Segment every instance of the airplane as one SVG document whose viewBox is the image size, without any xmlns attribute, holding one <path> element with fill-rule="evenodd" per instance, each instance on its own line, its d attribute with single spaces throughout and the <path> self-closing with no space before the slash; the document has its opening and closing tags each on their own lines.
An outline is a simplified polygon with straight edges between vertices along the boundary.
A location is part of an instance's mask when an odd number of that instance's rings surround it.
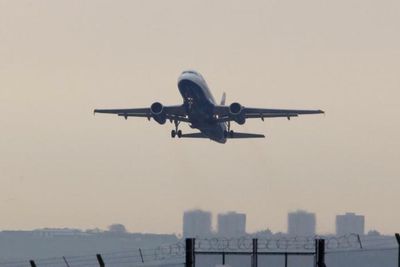
<svg viewBox="0 0 400 267">
<path fill-rule="evenodd" d="M 263 121 L 267 118 L 283 117 L 288 119 L 306 114 L 321 114 L 325 112 L 321 110 L 302 110 L 254 108 L 243 106 L 239 103 L 235 102 L 229 105 L 225 105 L 226 96 L 225 92 L 219 105 L 215 100 L 205 80 L 201 74 L 193 70 L 187 70 L 182 72 L 178 79 L 178 88 L 183 100 L 183 104 L 177 105 L 165 106 L 159 102 L 154 102 L 150 107 L 142 108 L 116 109 L 95 109 L 93 113 L 100 113 L 115 114 L 126 119 L 129 117 L 143 117 L 149 120 L 153 119 L 158 123 L 162 125 L 168 120 L 175 125 L 175 129 L 171 131 L 171 138 L 204 138 L 224 144 L 229 139 L 258 138 L 265 138 L 264 134 L 244 133 L 236 132 L 231 129 L 231 121 L 241 125 L 245 124 L 246 119 L 259 118 Z M 197 132 L 184 134 L 179 128 L 181 122 L 188 123 L 191 128 L 200 130 Z"/>
</svg>

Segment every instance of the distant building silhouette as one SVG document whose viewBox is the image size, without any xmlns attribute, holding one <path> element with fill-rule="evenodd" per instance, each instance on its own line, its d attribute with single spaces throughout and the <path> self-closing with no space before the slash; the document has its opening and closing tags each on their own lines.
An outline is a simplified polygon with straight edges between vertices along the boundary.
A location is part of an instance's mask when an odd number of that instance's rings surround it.
<svg viewBox="0 0 400 267">
<path fill-rule="evenodd" d="M 184 212 L 183 219 L 183 236 L 186 237 L 197 237 L 210 236 L 211 234 L 211 213 L 209 212 L 204 211 L 200 210 L 190 210 L 192 211 L 188 211 Z"/>
<path fill-rule="evenodd" d="M 310 213 L 305 211 L 297 211 L 295 212 L 290 212 L 288 215 L 288 234 L 292 236 L 314 236 L 316 232 L 316 217 L 314 213 Z"/>
<path fill-rule="evenodd" d="M 113 224 L 109 226 L 108 227 L 109 232 L 116 233 L 126 233 L 128 232 L 123 224 Z"/>
<path fill-rule="evenodd" d="M 354 213 L 347 213 L 343 215 L 337 215 L 336 218 L 336 234 L 339 235 L 344 235 L 353 233 L 355 234 L 364 235 L 365 231 L 365 217 L 361 215 L 357 215 Z"/>
<path fill-rule="evenodd" d="M 44 228 L 42 229 L 38 229 L 34 230 L 31 232 L 34 236 L 39 237 L 45 237 L 49 238 L 60 237 L 82 236 L 88 235 L 85 233 L 78 229 L 64 228 Z M 20 231 L 19 233 L 29 233 L 29 231 L 24 232 Z M 18 232 L 17 230 L 16 233 Z"/>
<path fill-rule="evenodd" d="M 380 236 L 381 235 L 379 231 L 375 230 L 372 230 L 368 231 L 367 235 L 370 236 Z"/>
<path fill-rule="evenodd" d="M 218 234 L 219 236 L 228 237 L 235 237 L 242 236 L 246 234 L 246 214 L 239 213 L 233 212 L 229 212 L 225 214 L 219 214 L 218 217 L 217 228 Z"/>
</svg>

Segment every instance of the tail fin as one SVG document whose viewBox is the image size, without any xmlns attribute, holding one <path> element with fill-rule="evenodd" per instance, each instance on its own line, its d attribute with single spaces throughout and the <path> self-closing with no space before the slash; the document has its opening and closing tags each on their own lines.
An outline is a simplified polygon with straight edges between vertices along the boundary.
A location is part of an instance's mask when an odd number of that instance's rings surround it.
<svg viewBox="0 0 400 267">
<path fill-rule="evenodd" d="M 224 105 L 225 105 L 226 99 L 226 93 L 224 92 L 222 96 L 221 103 L 219 104 Z"/>
</svg>

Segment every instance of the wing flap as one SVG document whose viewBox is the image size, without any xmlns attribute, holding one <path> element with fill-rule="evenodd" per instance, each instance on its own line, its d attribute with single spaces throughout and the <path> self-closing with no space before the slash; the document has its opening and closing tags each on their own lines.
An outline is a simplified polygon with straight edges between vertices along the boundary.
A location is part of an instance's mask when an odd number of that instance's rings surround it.
<svg viewBox="0 0 400 267">
<path fill-rule="evenodd" d="M 121 113 L 117 114 L 118 116 L 127 117 L 151 117 L 151 114 L 134 114 L 124 113 Z"/>
</svg>

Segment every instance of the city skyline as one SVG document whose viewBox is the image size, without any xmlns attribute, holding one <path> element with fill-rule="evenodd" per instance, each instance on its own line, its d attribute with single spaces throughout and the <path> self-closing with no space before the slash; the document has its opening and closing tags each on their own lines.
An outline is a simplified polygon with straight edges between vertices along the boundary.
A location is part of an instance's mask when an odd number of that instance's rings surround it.
<svg viewBox="0 0 400 267">
<path fill-rule="evenodd" d="M 286 219 L 286 228 L 282 230 L 278 230 L 272 229 L 266 225 L 266 227 L 247 231 L 247 214 L 245 213 L 233 211 L 227 211 L 214 214 L 210 211 L 199 209 L 192 209 L 183 212 L 182 221 L 182 230 L 174 232 L 144 232 L 136 231 L 133 229 L 126 228 L 124 223 L 113 223 L 102 228 L 98 226 L 91 228 L 58 227 L 41 227 L 30 229 L 0 229 L 0 232 L 15 231 L 56 231 L 60 230 L 62 232 L 65 230 L 74 232 L 76 231 L 91 232 L 89 233 L 99 232 L 99 233 L 108 231 L 115 232 L 114 228 L 123 229 L 128 233 L 148 234 L 175 234 L 184 237 L 209 236 L 227 236 L 220 233 L 218 228 L 220 216 L 233 215 L 244 217 L 244 224 L 239 228 L 246 230 L 241 232 L 245 235 L 253 234 L 267 230 L 274 234 L 285 234 L 290 235 L 289 225 L 290 215 L 310 215 L 315 216 L 315 225 L 311 226 L 316 232 L 313 234 L 295 234 L 291 236 L 313 236 L 314 234 L 343 236 L 349 234 L 358 234 L 363 235 L 380 233 L 378 234 L 387 234 L 372 226 L 371 228 L 365 228 L 366 216 L 352 212 L 347 212 L 335 215 L 335 219 L 332 223 L 334 227 L 334 230 L 330 232 L 320 232 L 316 230 L 318 225 L 318 215 L 312 212 L 305 210 L 297 210 L 288 212 Z M 348 219 L 344 221 L 345 229 L 338 232 L 338 218 L 344 218 Z M 360 229 L 362 230 L 348 231 L 349 227 L 351 229 Z M 235 234 L 231 236 L 239 237 L 241 234 Z M 186 232 L 190 233 L 185 235 L 185 227 L 188 227 Z M 185 226 L 185 220 L 189 221 L 188 225 Z M 362 219 L 362 225 L 360 226 L 359 219 Z M 193 229 L 198 232 L 192 235 Z M 356 221 L 354 225 L 353 221 L 355 216 Z"/>
<path fill-rule="evenodd" d="M 235 211 L 222 212 L 214 215 L 209 211 L 198 209 L 184 211 L 182 227 L 183 227 L 182 235 L 185 237 L 207 236 L 214 235 L 228 237 L 238 237 L 243 235 L 271 229 L 268 227 L 251 232 L 246 230 L 247 217 L 245 213 L 239 213 Z M 322 233 L 317 231 L 318 219 L 315 213 L 304 210 L 291 211 L 287 215 L 287 226 L 286 231 L 271 231 L 274 233 L 284 233 L 293 236 L 313 236 L 317 234 L 324 234 L 342 236 L 349 234 L 358 234 L 363 235 L 367 233 L 374 232 L 380 233 L 378 229 L 372 227 L 365 232 L 365 216 L 351 212 L 345 212 L 345 214 L 339 214 L 335 215 L 335 219 L 332 223 L 335 227 L 335 231 Z"/>
</svg>

